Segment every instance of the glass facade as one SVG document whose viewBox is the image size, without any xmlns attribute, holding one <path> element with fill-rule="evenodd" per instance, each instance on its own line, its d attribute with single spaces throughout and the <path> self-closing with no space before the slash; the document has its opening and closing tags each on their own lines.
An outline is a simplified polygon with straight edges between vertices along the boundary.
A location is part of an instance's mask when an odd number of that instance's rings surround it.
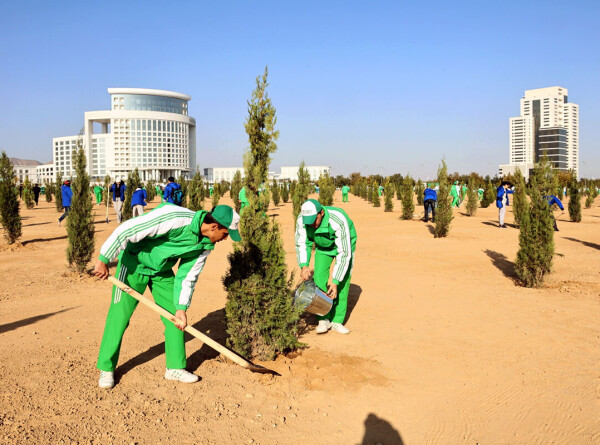
<svg viewBox="0 0 600 445">
<path fill-rule="evenodd" d="M 567 147 L 567 129 L 562 127 L 555 127 L 553 128 L 541 128 L 539 131 L 539 156 L 541 157 L 545 154 L 555 167 L 561 170 L 568 170 Z"/>
<path fill-rule="evenodd" d="M 150 95 L 120 94 L 115 94 L 111 96 L 112 98 L 112 110 L 129 110 L 150 111 L 176 113 L 184 115 L 188 115 L 187 102 L 185 100 L 162 96 Z"/>
</svg>

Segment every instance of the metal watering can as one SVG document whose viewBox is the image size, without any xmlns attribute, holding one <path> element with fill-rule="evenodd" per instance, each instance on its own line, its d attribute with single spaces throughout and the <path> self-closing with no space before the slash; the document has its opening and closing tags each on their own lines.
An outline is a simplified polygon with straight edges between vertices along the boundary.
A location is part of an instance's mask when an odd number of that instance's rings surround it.
<svg viewBox="0 0 600 445">
<path fill-rule="evenodd" d="M 313 280 L 310 279 L 299 284 L 295 291 L 293 300 L 295 306 L 303 311 L 322 316 L 326 315 L 331 309 L 333 304 L 333 300 L 317 287 Z"/>
</svg>

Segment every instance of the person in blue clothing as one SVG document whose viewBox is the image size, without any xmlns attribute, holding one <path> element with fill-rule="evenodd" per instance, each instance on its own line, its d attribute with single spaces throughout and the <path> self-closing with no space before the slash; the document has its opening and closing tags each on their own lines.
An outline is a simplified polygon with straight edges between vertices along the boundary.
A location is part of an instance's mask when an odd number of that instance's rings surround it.
<svg viewBox="0 0 600 445">
<path fill-rule="evenodd" d="M 553 206 L 555 204 L 560 208 L 563 213 L 564 213 L 564 207 L 561 201 L 554 195 L 548 195 L 543 197 L 546 199 L 548 203 L 550 208 L 550 212 L 553 220 L 553 223 L 554 231 L 559 231 L 558 226 L 557 228 L 556 218 L 554 217 Z"/>
<path fill-rule="evenodd" d="M 501 185 L 497 188 L 497 192 L 496 205 L 499 210 L 499 228 L 506 228 L 504 221 L 506 209 L 509 204 L 508 194 L 514 193 L 514 190 L 510 189 L 513 186 L 507 181 L 502 181 Z"/>
<path fill-rule="evenodd" d="M 64 212 L 62 216 L 58 220 L 58 226 L 60 226 L 63 219 L 67 217 L 70 211 L 71 202 L 73 194 L 71 187 L 71 181 L 67 179 L 61 187 L 62 204 L 64 208 Z"/>
<path fill-rule="evenodd" d="M 181 189 L 181 186 L 175 182 L 175 178 L 171 176 L 171 177 L 168 178 L 168 182 L 166 186 L 165 187 L 163 195 L 164 202 L 167 202 L 179 205 L 179 204 L 174 201 L 174 191 L 177 190 Z"/>
<path fill-rule="evenodd" d="M 147 194 L 146 190 L 140 186 L 138 186 L 132 195 L 132 199 L 131 203 L 132 209 L 132 216 L 135 217 L 144 214 L 144 206 L 146 206 Z"/>
<path fill-rule="evenodd" d="M 423 200 L 425 217 L 424 218 L 425 222 L 429 222 L 429 212 L 431 209 L 432 215 L 432 221 L 436 220 L 435 219 L 435 208 L 437 200 L 437 192 L 428 185 L 424 192 L 424 202 Z"/>
<path fill-rule="evenodd" d="M 126 187 L 124 182 L 121 178 L 121 180 L 117 181 L 111 186 L 110 191 L 112 192 L 112 196 L 114 209 L 116 213 L 118 223 L 121 223 L 122 219 L 122 210 L 123 204 L 125 200 L 125 195 Z"/>
</svg>

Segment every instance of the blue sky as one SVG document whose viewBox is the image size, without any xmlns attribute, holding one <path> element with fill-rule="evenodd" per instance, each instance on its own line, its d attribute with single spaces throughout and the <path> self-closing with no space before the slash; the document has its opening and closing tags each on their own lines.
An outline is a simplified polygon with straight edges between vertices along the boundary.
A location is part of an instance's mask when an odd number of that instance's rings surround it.
<svg viewBox="0 0 600 445">
<path fill-rule="evenodd" d="M 333 174 L 356 172 L 381 174 L 406 173 L 422 177 L 433 177 L 443 155 L 451 171 L 496 174 L 499 163 L 508 163 L 508 117 L 519 115 L 519 100 L 525 90 L 558 85 L 569 89 L 569 100 L 580 105 L 580 175 L 600 178 L 600 133 L 594 130 L 600 120 L 600 1 L 409 2 L 393 1 L 248 2 L 211 1 L 169 2 L 5 1 L 0 4 L 0 146 L 9 156 L 51 161 L 51 137 L 76 134 L 82 125 L 84 111 L 109 109 L 108 87 L 134 87 L 172 90 L 191 95 L 190 114 L 197 122 L 197 159 L 200 167 L 241 165 L 247 140 L 243 125 L 256 76 L 269 66 L 270 95 L 277 110 L 280 135 L 271 170 L 303 161 L 312 165 L 331 165 Z"/>
</svg>

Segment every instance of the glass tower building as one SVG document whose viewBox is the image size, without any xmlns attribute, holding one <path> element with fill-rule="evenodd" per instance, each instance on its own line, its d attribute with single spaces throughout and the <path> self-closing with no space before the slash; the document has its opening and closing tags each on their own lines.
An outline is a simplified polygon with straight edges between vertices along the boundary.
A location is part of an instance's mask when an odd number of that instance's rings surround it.
<svg viewBox="0 0 600 445">
<path fill-rule="evenodd" d="M 186 177 L 196 166 L 195 127 L 195 120 L 188 115 L 188 103 L 192 97 L 180 93 L 161 90 L 133 88 L 109 88 L 111 109 L 104 111 L 92 111 L 84 113 L 84 132 L 80 139 L 86 152 L 88 164 L 88 172 L 92 181 L 99 182 L 108 174 L 113 180 L 127 177 L 128 173 L 137 168 L 143 181 L 152 180 L 163 180 L 171 176 L 178 177 L 182 174 Z M 79 136 L 53 138 L 54 169 L 66 178 L 74 176 L 71 154 L 76 147 Z"/>
</svg>

